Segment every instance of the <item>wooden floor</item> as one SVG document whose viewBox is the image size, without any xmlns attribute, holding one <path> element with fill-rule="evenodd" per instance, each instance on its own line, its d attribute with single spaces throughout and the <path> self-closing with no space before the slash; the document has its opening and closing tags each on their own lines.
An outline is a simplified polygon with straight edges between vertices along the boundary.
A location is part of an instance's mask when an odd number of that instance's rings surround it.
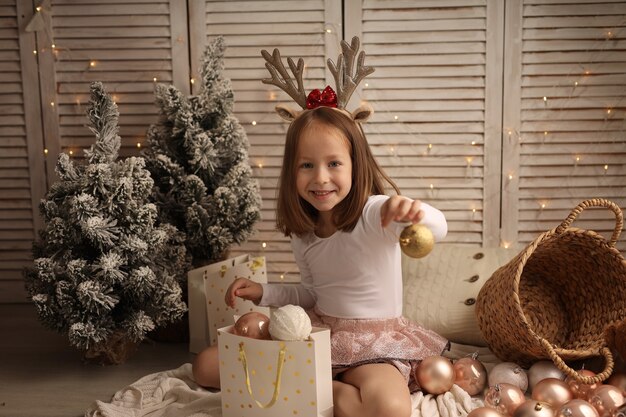
<svg viewBox="0 0 626 417">
<path fill-rule="evenodd" d="M 145 342 L 124 365 L 102 366 L 83 363 L 80 353 L 69 345 L 65 336 L 43 328 L 37 319 L 34 307 L 29 304 L 0 304 L 0 417 L 74 417 L 83 416 L 85 411 L 94 400 L 109 401 L 114 393 L 147 374 L 176 368 L 192 359 L 187 344 Z"/>
</svg>

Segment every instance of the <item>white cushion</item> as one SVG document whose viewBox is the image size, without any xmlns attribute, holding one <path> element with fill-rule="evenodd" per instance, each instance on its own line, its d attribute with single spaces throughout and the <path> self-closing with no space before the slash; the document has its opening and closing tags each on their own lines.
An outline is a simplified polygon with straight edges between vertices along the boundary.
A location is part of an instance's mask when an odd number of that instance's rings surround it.
<svg viewBox="0 0 626 417">
<path fill-rule="evenodd" d="M 424 258 L 415 259 L 402 255 L 402 263 L 404 290 L 404 301 L 403 312 L 406 317 L 438 333 L 452 342 L 477 346 L 487 346 L 479 328 L 475 313 L 475 301 L 481 287 L 497 268 L 505 264 L 520 251 L 514 249 L 494 248 L 481 248 L 449 244 L 436 244 L 432 252 Z"/>
</svg>

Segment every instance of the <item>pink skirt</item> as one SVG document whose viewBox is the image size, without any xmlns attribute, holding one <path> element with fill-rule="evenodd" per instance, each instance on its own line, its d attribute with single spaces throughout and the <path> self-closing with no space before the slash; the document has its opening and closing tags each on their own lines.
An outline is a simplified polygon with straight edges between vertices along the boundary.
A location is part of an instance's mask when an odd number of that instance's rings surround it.
<svg viewBox="0 0 626 417">
<path fill-rule="evenodd" d="M 435 332 L 426 329 L 404 317 L 388 319 L 345 319 L 322 315 L 316 308 L 308 311 L 313 326 L 331 329 L 331 353 L 333 372 L 335 376 L 350 368 L 369 363 L 389 363 L 395 366 L 405 378 L 411 393 L 420 389 L 415 377 L 415 371 L 421 360 L 429 356 L 440 355 L 449 348 L 449 342 Z"/>
</svg>

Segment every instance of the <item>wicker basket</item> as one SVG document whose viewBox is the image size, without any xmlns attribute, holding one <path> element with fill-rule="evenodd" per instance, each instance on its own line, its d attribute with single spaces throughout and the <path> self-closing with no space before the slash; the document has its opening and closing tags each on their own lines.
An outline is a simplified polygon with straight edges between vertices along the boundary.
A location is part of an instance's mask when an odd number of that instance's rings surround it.
<svg viewBox="0 0 626 417">
<path fill-rule="evenodd" d="M 476 313 L 481 331 L 490 348 L 502 360 L 514 362 L 522 366 L 528 366 L 540 359 L 550 359 L 566 374 L 586 384 L 603 381 L 610 376 L 614 365 L 612 354 L 605 341 L 604 328 L 626 318 L 626 262 L 615 246 L 623 225 L 622 211 L 615 203 L 601 199 L 593 199 L 581 202 L 558 227 L 542 234 L 507 264 L 495 271 L 482 288 L 477 298 Z M 572 221 L 588 207 L 604 207 L 614 211 L 616 223 L 610 242 L 595 232 L 571 227 Z M 605 356 L 605 369 L 592 377 L 583 377 L 564 362 L 593 356 Z"/>
</svg>

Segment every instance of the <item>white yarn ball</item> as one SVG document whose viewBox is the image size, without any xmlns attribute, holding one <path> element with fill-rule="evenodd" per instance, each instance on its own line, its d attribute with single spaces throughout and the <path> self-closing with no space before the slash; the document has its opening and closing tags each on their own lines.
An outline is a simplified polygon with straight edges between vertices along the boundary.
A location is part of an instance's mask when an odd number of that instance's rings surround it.
<svg viewBox="0 0 626 417">
<path fill-rule="evenodd" d="M 273 311 L 269 323 L 269 330 L 270 334 L 274 340 L 295 341 L 304 340 L 308 338 L 312 330 L 310 318 L 302 307 L 294 305 L 286 305 Z"/>
</svg>

